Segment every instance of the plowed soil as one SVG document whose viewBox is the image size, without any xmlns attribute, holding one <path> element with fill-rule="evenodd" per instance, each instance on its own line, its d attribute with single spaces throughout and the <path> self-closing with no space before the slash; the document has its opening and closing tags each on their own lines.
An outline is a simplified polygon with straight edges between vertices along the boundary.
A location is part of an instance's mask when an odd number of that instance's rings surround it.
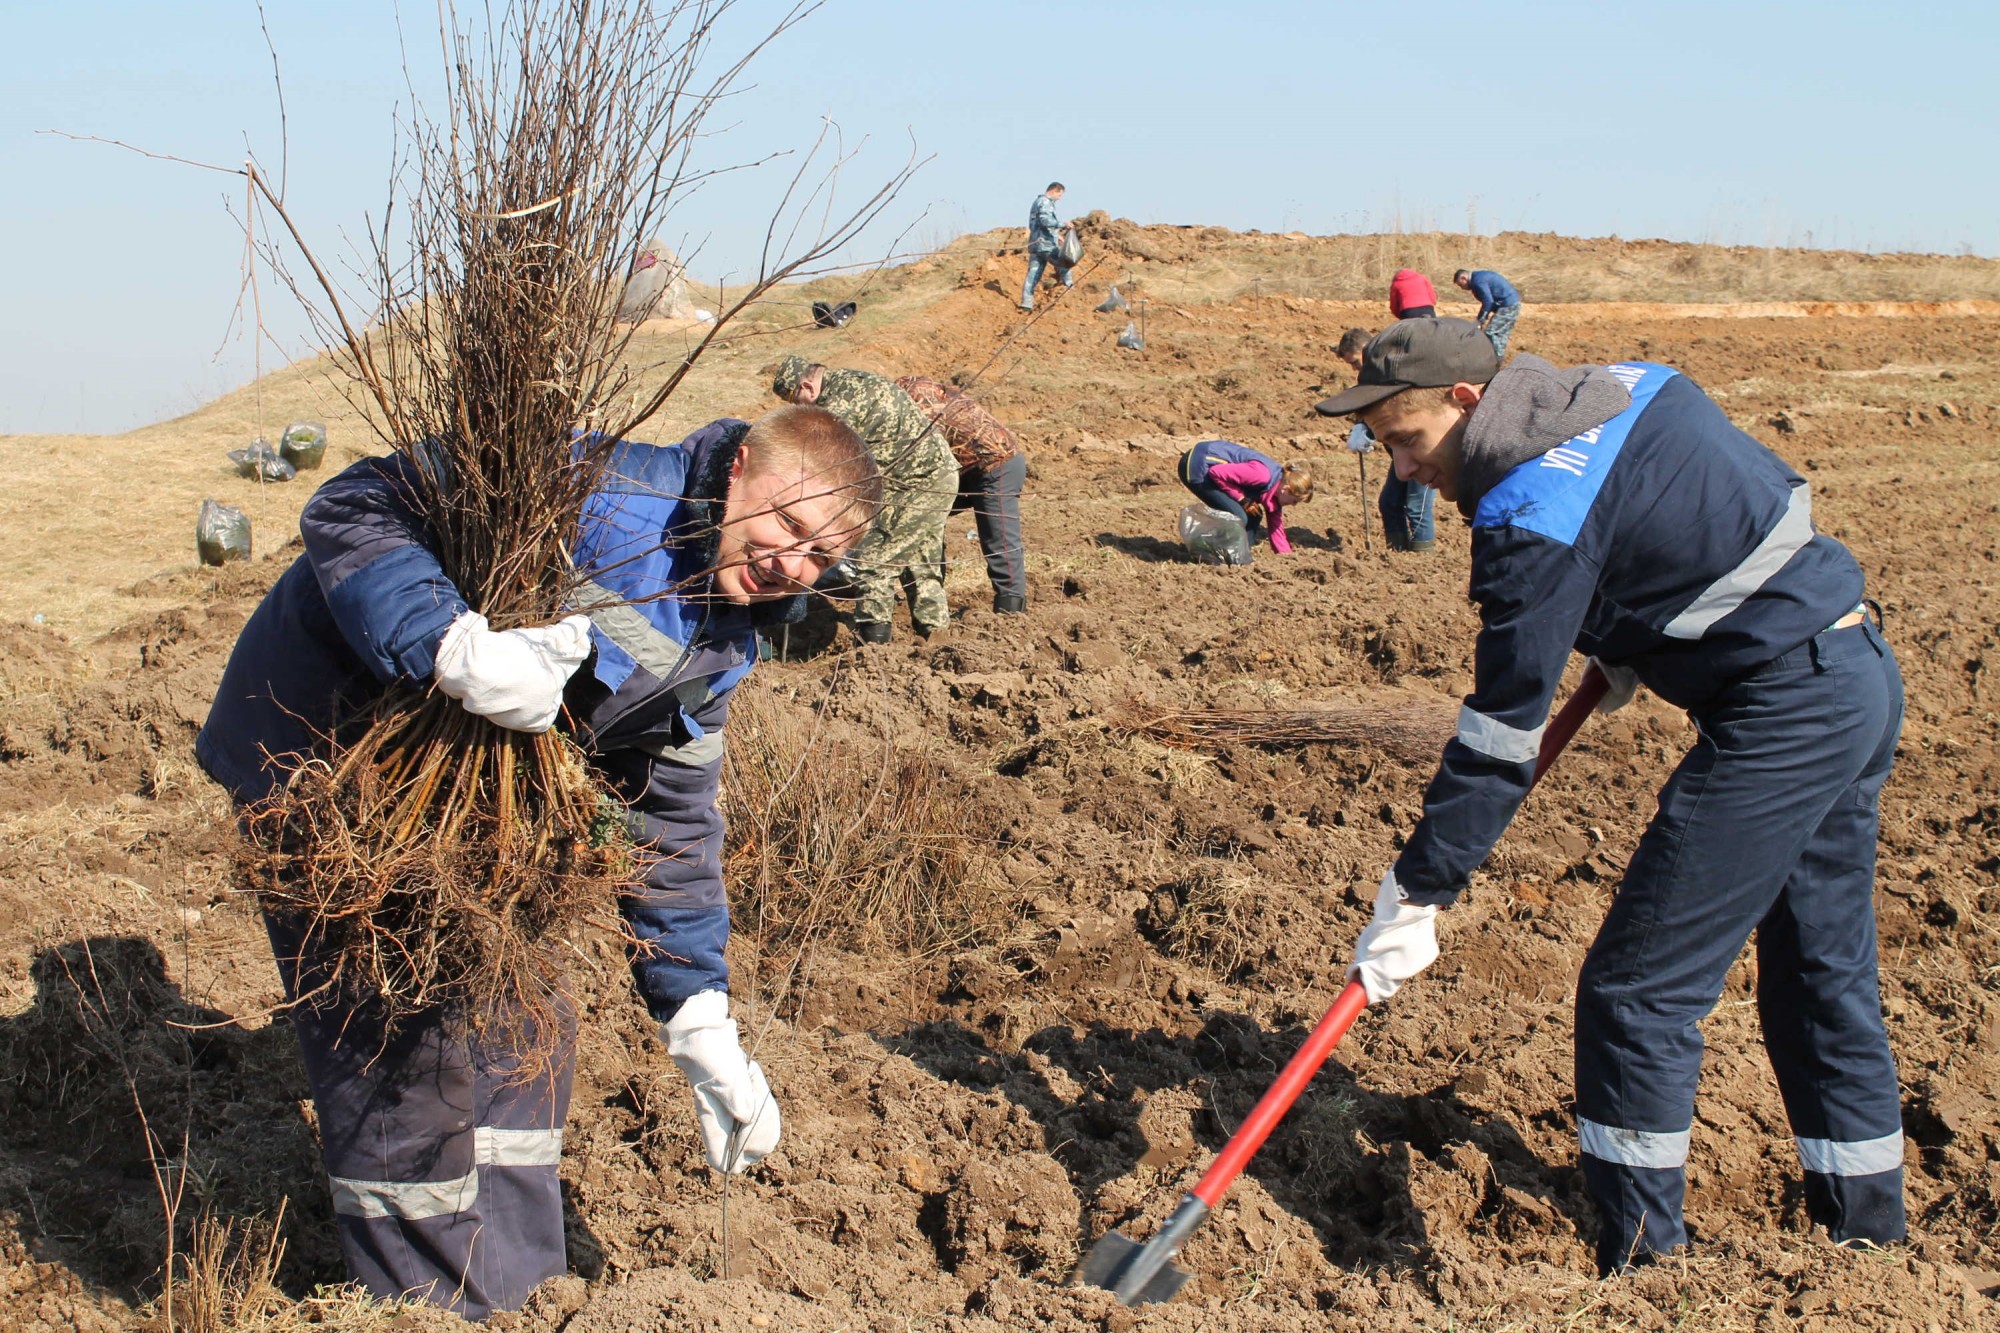
<svg viewBox="0 0 2000 1333">
<path fill-rule="evenodd" d="M 1170 300 L 1187 229 L 1102 229 L 1103 266 L 1016 338 L 1019 259 L 981 237 L 898 277 L 855 327 L 797 339 L 830 363 L 937 374 L 985 369 L 976 391 L 1029 445 L 1030 615 L 995 617 L 966 516 L 950 528 L 952 629 L 864 654 L 825 606 L 745 686 L 738 761 L 819 728 L 849 753 L 918 755 L 975 847 L 974 870 L 933 890 L 956 930 L 921 949 L 880 921 L 788 931 L 767 911 L 738 913 L 737 1002 L 787 1116 L 782 1149 L 726 1191 L 702 1166 L 686 1092 L 635 1001 L 614 939 L 577 939 L 585 1040 L 564 1155 L 573 1272 L 501 1325 L 595 1333 L 632 1329 L 1895 1329 L 2000 1328 L 2000 530 L 2000 313 L 1980 307 L 1718 307 L 1530 304 L 1514 346 L 1565 363 L 1643 356 L 1681 367 L 1812 481 L 1815 518 L 1861 559 L 1908 681 L 1909 715 L 1884 807 L 1879 896 L 1884 1004 L 1902 1075 L 1912 1242 L 1884 1253 L 1837 1252 L 1806 1227 L 1796 1155 L 1759 1041 L 1747 957 L 1711 1018 L 1690 1166 L 1690 1257 L 1606 1285 L 1594 1281 L 1571 1109 L 1571 1006 L 1576 970 L 1690 726 L 1654 698 L 1589 723 L 1441 928 L 1441 962 L 1356 1028 L 1182 1259 L 1194 1279 L 1173 1303 L 1133 1312 L 1067 1281 L 1081 1250 L 1113 1226 L 1143 1239 L 1169 1213 L 1336 992 L 1376 881 L 1416 819 L 1429 770 L 1384 736 L 1336 745 L 1169 750 L 1119 726 L 1129 705 L 1428 709 L 1447 720 L 1472 678 L 1466 527 L 1446 512 L 1435 554 L 1386 554 L 1373 530 L 1379 454 L 1366 481 L 1310 403 L 1343 383 L 1327 346 L 1378 308 L 1282 290 Z M 193 764 L 191 743 L 238 627 L 286 560 L 283 512 L 260 531 L 260 559 L 218 572 L 79 547 L 69 572 L 10 590 L 0 646 L 0 1326 L 23 1329 L 165 1327 L 157 1297 L 168 1231 L 152 1164 L 185 1182 L 177 1217 L 283 1218 L 286 1248 L 266 1326 L 447 1327 L 455 1321 L 312 1292 L 341 1278 L 309 1106 L 257 915 L 231 878 L 229 804 Z M 1174 539 L 1177 451 L 1219 435 L 1320 465 L 1321 494 L 1293 519 L 1297 553 L 1230 570 L 1185 563 Z M 755 374 L 770 342 L 709 366 L 658 433 L 768 406 Z M 87 530 L 113 490 L 9 507 L 16 540 Z M 1092 313 L 1111 279 L 1147 304 L 1145 353 L 1113 346 L 1128 316 Z M 160 463 L 178 513 L 250 483 Z M 139 435 L 106 454 L 208 455 L 230 441 Z M 1249 273 L 1281 240 L 1202 235 Z M 179 520 L 132 534 L 138 548 L 179 546 Z M 4 441 L 0 469 L 42 456 Z"/>
</svg>

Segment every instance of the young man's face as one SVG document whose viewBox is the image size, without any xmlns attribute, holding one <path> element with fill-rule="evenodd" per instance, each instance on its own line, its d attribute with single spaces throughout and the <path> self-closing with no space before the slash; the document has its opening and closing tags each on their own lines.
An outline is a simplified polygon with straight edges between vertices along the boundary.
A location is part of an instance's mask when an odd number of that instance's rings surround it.
<svg viewBox="0 0 2000 1333">
<path fill-rule="evenodd" d="M 858 519 L 848 496 L 807 475 L 802 464 L 789 464 L 766 470 L 746 466 L 745 453 L 739 452 L 734 465 L 720 533 L 712 590 L 717 598 L 740 606 L 770 601 L 804 592 L 865 533 L 867 524 Z"/>
<path fill-rule="evenodd" d="M 1462 440 L 1471 411 L 1483 393 L 1484 385 L 1462 383 L 1451 386 L 1452 401 L 1446 402 L 1425 391 L 1420 402 L 1405 401 L 1411 391 L 1405 391 L 1357 414 L 1378 442 L 1390 451 L 1396 477 L 1434 487 L 1448 502 L 1457 500 L 1457 484 L 1462 455 Z"/>
<path fill-rule="evenodd" d="M 1054 188 L 1046 192 L 1048 198 L 1052 201 L 1058 201 L 1063 198 L 1066 192 L 1063 188 Z"/>
<path fill-rule="evenodd" d="M 1469 290 L 1471 285 L 1470 274 L 1454 275 L 1454 282 L 1460 289 Z"/>
<path fill-rule="evenodd" d="M 1363 349 L 1358 349 L 1350 353 L 1336 352 L 1337 357 L 1346 364 L 1358 375 L 1363 366 L 1364 354 Z"/>
</svg>

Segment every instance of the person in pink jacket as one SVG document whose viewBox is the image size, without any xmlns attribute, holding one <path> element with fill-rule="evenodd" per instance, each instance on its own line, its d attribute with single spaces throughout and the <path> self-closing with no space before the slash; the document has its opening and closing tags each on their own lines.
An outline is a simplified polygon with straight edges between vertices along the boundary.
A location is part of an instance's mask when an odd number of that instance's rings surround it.
<svg viewBox="0 0 2000 1333">
<path fill-rule="evenodd" d="M 1389 305 L 1392 316 L 1398 320 L 1410 318 L 1429 318 L 1435 316 L 1436 292 L 1430 280 L 1418 270 L 1402 269 L 1393 276 L 1389 294 Z"/>
<path fill-rule="evenodd" d="M 1243 521 L 1252 544 L 1267 532 L 1273 551 L 1288 555 L 1292 548 L 1285 531 L 1283 511 L 1287 505 L 1307 503 L 1312 497 L 1313 482 L 1309 469 L 1302 464 L 1281 465 L 1259 451 L 1225 440 L 1203 441 L 1183 455 L 1179 467 L 1180 479 L 1205 505 Z"/>
</svg>

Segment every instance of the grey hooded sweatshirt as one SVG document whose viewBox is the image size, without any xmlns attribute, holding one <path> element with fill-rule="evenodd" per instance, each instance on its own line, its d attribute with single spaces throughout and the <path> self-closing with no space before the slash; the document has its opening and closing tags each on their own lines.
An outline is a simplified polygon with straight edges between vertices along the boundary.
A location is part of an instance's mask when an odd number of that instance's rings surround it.
<svg viewBox="0 0 2000 1333">
<path fill-rule="evenodd" d="M 1562 369 L 1532 354 L 1519 353 L 1495 376 L 1469 420 L 1463 439 L 1457 503 L 1462 515 L 1470 520 L 1484 495 L 1515 467 L 1607 421 L 1632 405 L 1628 389 L 1604 366 L 1584 366 Z"/>
</svg>

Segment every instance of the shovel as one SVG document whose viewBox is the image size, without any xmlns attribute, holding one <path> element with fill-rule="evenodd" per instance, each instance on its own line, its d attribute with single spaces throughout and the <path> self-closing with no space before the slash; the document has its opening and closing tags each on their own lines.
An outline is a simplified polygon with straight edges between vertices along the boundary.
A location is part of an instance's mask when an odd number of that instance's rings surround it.
<svg viewBox="0 0 2000 1333">
<path fill-rule="evenodd" d="M 1143 1245 L 1114 1230 L 1104 1235 L 1086 1255 L 1077 1273 L 1079 1282 L 1110 1289 L 1120 1303 L 1128 1306 L 1170 1299 L 1191 1277 L 1171 1261 L 1257 1152 L 1367 1004 L 1366 991 L 1358 980 L 1349 982 L 1296 1054 L 1292 1057 L 1196 1185 L 1182 1200 L 1164 1225 Z M 1545 730 L 1530 785 L 1537 783 L 1604 695 L 1608 682 L 1594 666 L 1587 668 L 1577 688 Z"/>
</svg>

